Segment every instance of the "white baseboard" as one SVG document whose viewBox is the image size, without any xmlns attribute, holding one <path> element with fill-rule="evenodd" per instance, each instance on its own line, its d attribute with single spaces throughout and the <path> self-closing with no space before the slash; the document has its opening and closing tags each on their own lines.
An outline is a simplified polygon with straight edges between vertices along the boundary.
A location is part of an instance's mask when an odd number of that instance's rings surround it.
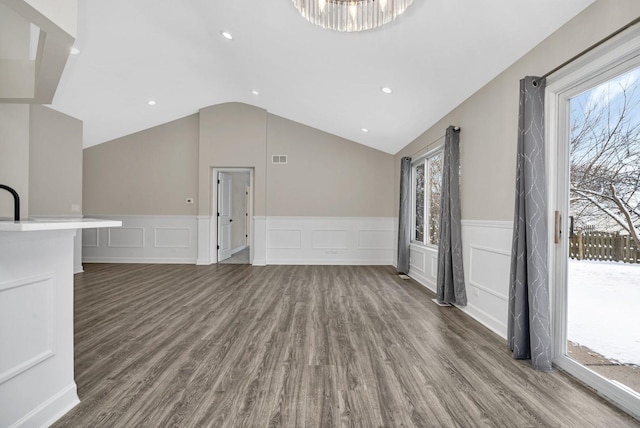
<svg viewBox="0 0 640 428">
<path fill-rule="evenodd" d="M 197 261 L 192 258 L 160 258 L 128 257 L 84 257 L 84 263 L 106 263 L 129 264 L 198 264 Z"/>
<path fill-rule="evenodd" d="M 10 425 L 10 428 L 33 427 L 39 426 L 47 427 L 51 425 L 80 403 L 77 393 L 77 388 L 75 382 L 64 388 L 17 421 Z"/>
<path fill-rule="evenodd" d="M 385 265 L 390 265 L 389 263 L 383 262 L 377 259 L 339 259 L 335 260 L 319 259 L 289 259 L 291 260 L 281 259 L 283 260 L 271 261 L 270 260 L 269 265 L 319 265 L 330 266 L 332 265 L 337 266 L 341 265 L 362 266 Z"/>
<path fill-rule="evenodd" d="M 247 247 L 245 244 L 234 249 L 232 249 L 232 254 L 235 254 L 247 248 Z"/>
</svg>

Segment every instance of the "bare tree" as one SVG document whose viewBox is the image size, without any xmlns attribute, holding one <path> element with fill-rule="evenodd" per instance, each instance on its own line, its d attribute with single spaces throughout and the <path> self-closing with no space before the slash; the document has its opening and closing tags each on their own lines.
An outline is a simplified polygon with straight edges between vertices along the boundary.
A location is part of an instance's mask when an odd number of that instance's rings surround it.
<svg viewBox="0 0 640 428">
<path fill-rule="evenodd" d="M 571 104 L 572 114 L 570 155 L 571 159 L 570 171 L 571 177 L 571 209 L 578 227 L 607 219 L 634 238 L 636 245 L 640 244 L 640 79 L 634 79 L 635 74 L 629 73 L 589 92 L 573 99 Z"/>
</svg>

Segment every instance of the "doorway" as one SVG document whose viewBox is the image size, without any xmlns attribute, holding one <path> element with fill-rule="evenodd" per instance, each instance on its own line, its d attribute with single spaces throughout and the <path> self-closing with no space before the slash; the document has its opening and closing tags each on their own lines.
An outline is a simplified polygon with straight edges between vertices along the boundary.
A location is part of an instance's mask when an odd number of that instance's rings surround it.
<svg viewBox="0 0 640 428">
<path fill-rule="evenodd" d="M 213 193 L 212 198 L 213 204 L 213 217 L 216 222 L 216 226 L 212 228 L 212 240 L 215 256 L 215 262 L 221 264 L 251 264 L 252 256 L 251 240 L 252 234 L 252 189 L 253 175 L 251 169 L 241 168 L 213 168 Z"/>
<path fill-rule="evenodd" d="M 596 61 L 577 72 L 569 73 L 548 86 L 547 101 L 550 122 L 550 201 L 557 211 L 555 232 L 560 234 L 557 245 L 551 246 L 554 319 L 554 363 L 586 383 L 636 417 L 640 417 L 640 289 L 640 154 L 640 47 L 636 46 L 623 59 L 603 64 Z"/>
</svg>

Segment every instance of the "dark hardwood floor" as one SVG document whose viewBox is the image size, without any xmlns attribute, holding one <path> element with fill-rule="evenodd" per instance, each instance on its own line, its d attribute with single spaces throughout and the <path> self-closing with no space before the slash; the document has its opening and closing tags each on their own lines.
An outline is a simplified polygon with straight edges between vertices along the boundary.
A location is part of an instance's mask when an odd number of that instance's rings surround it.
<svg viewBox="0 0 640 428">
<path fill-rule="evenodd" d="M 334 427 L 476 427 L 624 427 L 640 425 L 564 373 L 537 373 L 522 362 L 511 359 L 503 340 L 456 309 L 439 307 L 429 300 L 435 296 L 415 282 L 398 279 L 392 267 L 312 266 L 283 266 L 253 267 L 246 265 L 191 266 L 183 265 L 88 265 L 75 281 L 75 374 L 81 403 L 57 423 L 55 427 L 201 427 Z"/>
</svg>

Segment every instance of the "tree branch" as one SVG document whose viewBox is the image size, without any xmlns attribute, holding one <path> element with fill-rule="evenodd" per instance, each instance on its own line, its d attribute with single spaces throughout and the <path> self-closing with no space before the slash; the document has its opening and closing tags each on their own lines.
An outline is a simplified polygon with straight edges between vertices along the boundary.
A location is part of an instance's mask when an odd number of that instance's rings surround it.
<svg viewBox="0 0 640 428">
<path fill-rule="evenodd" d="M 615 202 L 618 207 L 625 218 L 629 227 L 628 228 L 629 233 L 631 234 L 633 238 L 636 243 L 636 245 L 640 245 L 640 241 L 638 238 L 638 234 L 632 221 L 631 216 L 629 212 L 623 203 L 619 199 L 616 194 L 615 187 L 610 183 L 610 188 Z"/>
<path fill-rule="evenodd" d="M 577 189 L 573 189 L 574 192 L 580 195 L 586 199 L 594 205 L 599 209 L 610 217 L 617 223 L 625 230 L 630 233 L 631 233 L 626 222 L 612 211 L 600 203 L 595 199 L 587 193 Z"/>
</svg>

